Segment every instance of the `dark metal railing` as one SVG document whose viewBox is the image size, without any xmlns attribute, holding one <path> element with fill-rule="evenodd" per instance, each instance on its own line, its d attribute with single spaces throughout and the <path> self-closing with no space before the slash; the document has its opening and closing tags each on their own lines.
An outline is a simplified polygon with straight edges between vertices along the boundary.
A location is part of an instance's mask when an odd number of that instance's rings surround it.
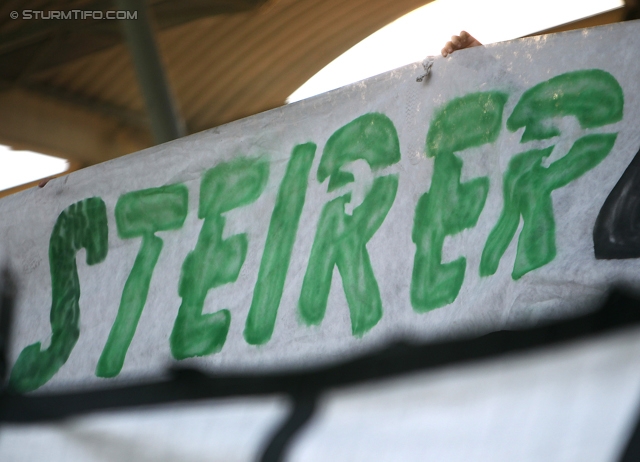
<svg viewBox="0 0 640 462">
<path fill-rule="evenodd" d="M 547 325 L 515 331 L 499 331 L 475 338 L 423 344 L 398 342 L 363 356 L 336 364 L 295 372 L 228 374 L 214 374 L 194 369 L 177 367 L 171 370 L 168 379 L 149 383 L 68 393 L 54 393 L 31 395 L 15 394 L 3 386 L 0 396 L 0 423 L 15 423 L 26 424 L 59 420 L 104 410 L 127 409 L 143 406 L 220 398 L 282 394 L 289 396 L 294 404 L 291 413 L 271 436 L 258 459 L 262 461 L 277 461 L 282 460 L 292 440 L 299 431 L 313 416 L 319 396 L 330 390 L 437 368 L 492 358 L 558 344 L 593 338 L 633 326 L 640 326 L 640 300 L 626 292 L 614 289 L 600 309 L 573 319 L 554 322 Z M 6 385 L 7 368 L 6 361 L 15 291 L 9 273 L 5 271 L 2 283 L 0 314 L 0 377 Z M 621 462 L 640 461 L 640 423 L 639 419 L 620 458 Z"/>
</svg>

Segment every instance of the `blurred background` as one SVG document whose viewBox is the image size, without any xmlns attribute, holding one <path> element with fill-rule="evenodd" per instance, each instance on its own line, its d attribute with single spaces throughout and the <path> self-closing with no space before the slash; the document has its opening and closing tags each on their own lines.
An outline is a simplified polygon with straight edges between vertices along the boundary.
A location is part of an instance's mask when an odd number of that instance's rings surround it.
<svg viewBox="0 0 640 462">
<path fill-rule="evenodd" d="M 465 29 L 485 44 L 533 35 L 618 22 L 640 17 L 637 0 L 543 0 L 531 1 L 489 0 L 350 0 L 16 0 L 5 0 L 0 6 L 0 197 L 36 185 L 40 179 L 59 175 L 321 93 L 439 53 L 450 36 Z M 132 12 L 131 19 L 107 19 L 107 12 Z"/>
</svg>

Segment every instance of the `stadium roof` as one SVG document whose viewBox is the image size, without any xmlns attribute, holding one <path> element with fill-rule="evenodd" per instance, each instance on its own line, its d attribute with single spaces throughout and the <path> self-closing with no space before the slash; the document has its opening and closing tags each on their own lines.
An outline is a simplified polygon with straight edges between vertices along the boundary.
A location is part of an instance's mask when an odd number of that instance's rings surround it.
<svg viewBox="0 0 640 462">
<path fill-rule="evenodd" d="M 149 16 L 174 101 L 185 129 L 182 134 L 194 133 L 282 105 L 290 94 L 331 61 L 372 33 L 405 14 L 429 2 L 424 0 L 322 0 L 149 0 Z M 126 5 L 145 4 L 142 0 L 10 0 L 0 6 L 0 144 L 57 156 L 70 160 L 70 171 L 143 149 L 157 143 L 152 134 L 152 125 L 127 41 L 120 21 L 91 19 L 93 12 L 122 11 Z M 616 22 L 623 19 L 625 9 L 619 9 L 569 25 L 566 29 Z M 61 12 L 62 16 L 73 14 L 73 19 L 53 19 L 50 12 Z M 8 190 L 3 195 L 34 185 L 29 184 Z M 145 21 L 139 17 L 136 26 Z"/>
</svg>

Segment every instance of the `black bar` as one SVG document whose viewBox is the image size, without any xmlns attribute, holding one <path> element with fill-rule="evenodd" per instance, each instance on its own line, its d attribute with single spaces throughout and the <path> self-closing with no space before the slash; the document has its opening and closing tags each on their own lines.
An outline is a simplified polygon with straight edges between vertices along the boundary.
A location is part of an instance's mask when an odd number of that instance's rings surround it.
<svg viewBox="0 0 640 462">
<path fill-rule="evenodd" d="M 283 460 L 289 445 L 295 436 L 311 418 L 315 411 L 317 403 L 317 396 L 311 393 L 304 393 L 294 397 L 293 402 L 294 406 L 290 414 L 270 439 L 260 458 L 260 462 L 279 462 Z"/>
<path fill-rule="evenodd" d="M 338 364 L 314 368 L 309 370 L 279 373 L 209 374 L 193 369 L 175 369 L 166 381 L 123 387 L 111 387 L 73 393 L 58 393 L 21 395 L 5 392 L 0 397 L 0 422 L 27 423 L 57 420 L 98 411 L 226 397 L 286 394 L 294 397 L 304 393 L 316 396 L 327 390 L 439 367 L 486 359 L 566 342 L 588 339 L 627 327 L 640 325 L 640 301 L 618 291 L 611 294 L 603 307 L 596 311 L 571 320 L 566 320 L 543 326 L 516 331 L 498 331 L 478 338 L 427 344 L 397 343 L 376 352 Z"/>
<path fill-rule="evenodd" d="M 9 368 L 8 360 L 9 354 L 9 347 L 11 343 L 11 329 L 13 320 L 13 316 L 15 293 L 15 285 L 11 274 L 8 268 L 3 268 L 0 283 L 0 390 L 4 390 L 8 374 Z"/>
</svg>

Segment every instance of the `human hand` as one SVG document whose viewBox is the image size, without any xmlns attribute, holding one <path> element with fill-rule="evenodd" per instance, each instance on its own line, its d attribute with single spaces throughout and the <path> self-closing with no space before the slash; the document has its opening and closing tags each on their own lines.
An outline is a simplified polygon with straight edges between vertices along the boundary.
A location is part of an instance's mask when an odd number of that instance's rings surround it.
<svg viewBox="0 0 640 462">
<path fill-rule="evenodd" d="M 55 178 L 56 177 L 48 177 L 39 181 L 38 186 L 39 188 L 43 188 L 49 181 Z"/>
<path fill-rule="evenodd" d="M 457 50 L 478 46 L 482 46 L 482 44 L 476 39 L 467 32 L 465 31 L 461 31 L 459 36 L 455 35 L 451 37 L 451 41 L 447 42 L 443 49 L 441 51 L 442 56 L 445 57 Z"/>
</svg>

